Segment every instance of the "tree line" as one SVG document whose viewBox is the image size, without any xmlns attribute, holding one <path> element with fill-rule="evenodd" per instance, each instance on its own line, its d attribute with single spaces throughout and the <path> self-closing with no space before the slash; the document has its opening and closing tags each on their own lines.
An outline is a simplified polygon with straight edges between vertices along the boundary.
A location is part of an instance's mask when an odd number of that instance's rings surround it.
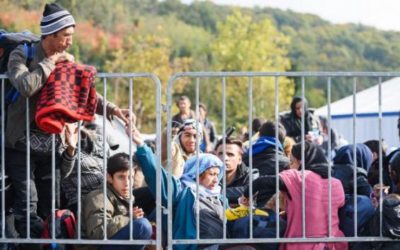
<svg viewBox="0 0 400 250">
<path fill-rule="evenodd" d="M 96 66 L 99 72 L 152 72 L 157 74 L 162 81 L 165 99 L 166 82 L 174 72 L 191 71 L 397 71 L 400 63 L 400 33 L 380 30 L 357 24 L 335 25 L 314 15 L 297 13 L 270 8 L 244 8 L 216 5 L 209 1 L 195 1 L 189 5 L 184 4 L 177 0 L 166 0 L 161 2 L 156 0 L 59 0 L 74 16 L 78 24 L 72 52 L 79 61 Z M 19 31 L 27 29 L 39 34 L 39 23 L 45 1 L 33 0 L 0 0 L 3 10 L 0 20 L 0 26 L 10 31 Z M 247 122 L 248 116 L 247 83 L 246 79 L 227 79 L 227 110 L 228 124 L 239 126 Z M 133 106 L 145 131 L 154 129 L 155 105 L 151 83 L 144 80 L 138 80 L 134 91 Z M 253 85 L 253 116 L 274 117 L 274 79 L 255 79 Z M 212 118 L 219 120 L 222 116 L 221 81 L 210 80 L 201 84 L 201 101 L 207 104 Z M 318 107 L 326 103 L 327 95 L 326 78 L 306 78 L 306 94 L 312 107 Z M 300 94 L 301 88 L 300 79 L 281 78 L 280 83 L 279 102 L 282 110 L 287 109 L 293 95 Z M 123 95 L 129 88 L 127 81 L 117 80 L 110 85 L 109 98 L 121 105 L 127 104 L 129 98 Z M 352 93 L 351 79 L 335 79 L 332 83 L 332 99 L 336 100 Z M 194 82 L 183 78 L 174 88 L 174 95 L 187 95 L 194 101 Z M 362 89 L 377 83 L 377 79 L 359 79 L 357 89 Z"/>
</svg>

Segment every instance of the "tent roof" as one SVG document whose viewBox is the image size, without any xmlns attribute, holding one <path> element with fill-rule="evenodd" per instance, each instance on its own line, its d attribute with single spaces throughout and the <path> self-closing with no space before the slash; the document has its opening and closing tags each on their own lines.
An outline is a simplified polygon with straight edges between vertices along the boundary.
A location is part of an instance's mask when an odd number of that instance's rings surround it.
<svg viewBox="0 0 400 250">
<path fill-rule="evenodd" d="M 398 113 L 400 110 L 400 77 L 397 77 L 381 83 L 382 96 L 381 100 L 382 106 L 382 113 L 389 113 L 394 112 Z M 356 114 L 370 114 L 379 112 L 379 85 L 377 85 L 356 93 Z M 335 102 L 331 103 L 331 116 L 340 115 L 347 115 L 353 113 L 353 94 Z M 328 115 L 328 109 L 327 105 L 323 106 L 323 107 L 316 109 L 315 113 L 319 115 Z"/>
</svg>

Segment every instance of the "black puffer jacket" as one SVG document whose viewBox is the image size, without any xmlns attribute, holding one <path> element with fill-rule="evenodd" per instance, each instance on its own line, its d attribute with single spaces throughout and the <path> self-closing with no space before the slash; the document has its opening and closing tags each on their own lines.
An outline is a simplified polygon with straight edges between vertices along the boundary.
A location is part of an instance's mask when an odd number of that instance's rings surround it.
<svg viewBox="0 0 400 250">
<path fill-rule="evenodd" d="M 349 164 L 335 164 L 332 168 L 332 177 L 339 179 L 342 183 L 344 190 L 346 194 L 353 194 L 354 186 L 354 178 L 353 180 L 354 173 L 353 166 Z M 356 172 L 357 195 L 364 195 L 369 197 L 372 191 L 372 189 L 368 182 L 367 175 L 367 171 L 362 168 L 357 167 Z"/>
<path fill-rule="evenodd" d="M 270 147 L 265 150 L 259 154 L 253 155 L 253 168 L 258 169 L 260 174 L 260 176 L 269 175 L 275 175 L 276 159 L 276 151 L 274 147 Z M 279 168 L 279 172 L 289 168 L 290 162 L 289 158 L 282 153 L 284 152 L 278 151 L 277 156 L 278 164 Z M 249 166 L 249 156 L 245 155 L 243 159 L 244 163 L 248 166 Z"/>
<path fill-rule="evenodd" d="M 246 188 L 249 184 L 250 178 L 250 170 L 243 162 L 242 164 L 238 166 L 235 176 L 231 183 L 227 184 L 226 187 L 226 196 L 229 201 L 230 204 L 235 204 L 238 202 L 238 198 L 243 195 L 243 193 Z M 253 168 L 252 171 L 253 180 L 257 179 L 259 177 L 259 173 L 258 169 Z"/>
<path fill-rule="evenodd" d="M 387 237 L 394 239 L 400 239 L 400 196 L 397 194 L 390 194 L 383 200 L 382 213 L 382 236 Z M 361 250 L 368 249 L 386 250 L 393 249 L 400 249 L 400 241 L 394 242 L 369 242 L 359 243 L 355 245 L 353 249 Z M 369 223 L 363 232 L 361 236 L 380 236 L 380 213 L 378 208 L 374 216 Z"/>
</svg>

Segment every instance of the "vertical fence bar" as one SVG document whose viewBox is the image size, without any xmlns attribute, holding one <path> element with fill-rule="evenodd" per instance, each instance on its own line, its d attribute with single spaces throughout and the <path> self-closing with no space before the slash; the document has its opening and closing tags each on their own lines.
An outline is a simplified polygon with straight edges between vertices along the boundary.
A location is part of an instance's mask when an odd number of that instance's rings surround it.
<svg viewBox="0 0 400 250">
<path fill-rule="evenodd" d="M 133 222 L 132 224 L 133 218 L 133 200 L 132 189 L 133 185 L 132 180 L 133 170 L 132 172 L 133 164 L 133 158 L 132 137 L 132 127 L 136 125 L 132 123 L 132 112 L 131 114 L 132 108 L 132 99 L 133 91 L 132 87 L 133 83 L 133 79 L 129 77 L 129 97 L 128 101 L 129 113 L 129 121 L 131 121 L 127 124 L 129 128 L 129 160 L 130 158 L 129 165 L 129 189 L 131 190 L 129 194 L 129 234 L 130 232 L 129 240 L 133 241 Z"/>
<path fill-rule="evenodd" d="M 357 211 L 357 168 L 356 147 L 356 89 L 357 79 L 355 76 L 353 79 L 353 164 L 353 185 L 354 205 L 354 211 Z M 357 212 L 354 212 L 354 237 L 357 237 L 357 228 L 358 224 L 357 220 L 358 216 L 357 217 Z"/>
<path fill-rule="evenodd" d="M 27 217 L 27 239 L 30 239 L 30 195 L 31 191 L 30 184 L 30 169 L 31 171 L 30 159 L 31 155 L 30 154 L 30 133 L 29 104 L 29 98 L 26 98 L 26 145 L 27 159 L 26 157 L 27 166 L 26 175 L 27 185 L 26 190 L 27 188 L 27 205 L 26 203 L 27 209 L 27 213 L 26 211 Z"/>
<path fill-rule="evenodd" d="M 173 245 L 172 241 L 173 239 L 172 231 L 173 217 L 172 219 L 173 214 L 172 209 L 173 209 L 172 198 L 172 194 L 171 190 L 172 186 L 172 171 L 171 148 L 172 122 L 171 118 L 172 102 L 172 85 L 173 81 L 171 80 L 170 80 L 168 85 L 167 92 L 167 128 L 167 159 L 168 181 L 168 191 L 167 193 L 168 199 L 167 226 L 167 248 L 168 250 L 172 250 L 173 249 Z"/>
<path fill-rule="evenodd" d="M 250 239 L 253 239 L 253 206 L 254 208 L 253 199 L 253 188 L 252 181 L 253 159 L 253 147 L 252 149 L 253 141 L 252 143 L 253 131 L 252 123 L 253 117 L 253 79 L 254 78 L 250 77 L 248 78 L 248 82 L 249 88 L 248 86 L 249 117 L 249 121 L 248 119 L 249 125 L 249 154 L 250 180 L 249 189 L 250 195 L 249 206 L 250 204 L 249 211 L 249 220 L 250 218 L 249 227 L 249 233 Z"/>
<path fill-rule="evenodd" d="M 162 239 L 161 241 L 162 233 L 162 220 L 161 211 L 162 213 L 161 192 L 161 147 L 162 143 L 161 138 L 161 99 L 161 83 L 157 77 L 153 76 L 153 80 L 156 84 L 156 135 L 157 133 L 156 140 L 156 145 L 158 145 L 156 148 L 157 159 L 156 180 L 156 226 L 157 224 L 156 231 L 156 249 L 162 249 Z"/>
<path fill-rule="evenodd" d="M 200 239 L 200 207 L 199 188 L 199 160 L 200 142 L 199 133 L 198 129 L 196 129 L 196 178 L 196 229 L 197 239 Z M 200 128 L 199 127 L 199 122 L 197 118 L 199 117 L 199 109 L 198 105 L 199 101 L 199 85 L 200 79 L 196 77 L 196 99 L 195 103 L 196 107 L 196 128 Z"/>
<path fill-rule="evenodd" d="M 222 126 L 222 143 L 223 157 L 222 162 L 223 160 L 223 164 L 225 164 L 226 156 L 226 141 L 227 137 L 226 132 L 226 97 L 225 92 L 226 84 L 226 80 L 224 77 L 222 80 L 222 90 L 223 88 L 222 95 L 222 121 L 223 119 Z M 225 171 L 223 178 L 223 189 L 224 187 L 223 193 L 224 191 L 224 197 L 226 197 L 226 178 Z M 226 217 L 224 214 L 224 224 L 225 222 Z M 225 240 L 225 231 L 223 236 L 224 238 Z"/>
<path fill-rule="evenodd" d="M 4 89 L 5 79 L 2 79 L 1 86 L 1 115 L 1 128 L 1 191 L 2 189 L 1 196 L 1 238 L 5 240 L 5 187 L 5 180 L 6 182 L 5 173 L 5 114 L 5 106 L 4 96 L 5 87 Z"/>
<path fill-rule="evenodd" d="M 222 82 L 222 120 L 223 126 L 222 130 L 223 136 L 223 164 L 225 164 L 226 150 L 226 139 L 225 135 L 226 131 L 226 79 L 227 78 L 223 77 Z M 226 239 L 226 217 L 224 212 L 223 221 L 224 226 L 223 229 L 223 239 Z M 226 175 L 224 172 L 223 179 L 223 187 L 224 197 L 226 197 Z M 226 201 L 224 201 L 224 206 L 226 203 Z M 226 171 L 225 167 L 224 170 L 225 171 Z"/>
<path fill-rule="evenodd" d="M 81 196 L 82 189 L 82 185 L 81 176 L 82 178 L 81 171 L 81 161 L 82 157 L 81 152 L 82 152 L 81 145 L 81 141 L 82 137 L 81 133 L 82 125 L 81 127 L 82 122 L 78 122 L 78 146 L 77 144 L 78 149 L 76 153 L 77 155 L 77 183 L 78 187 L 77 192 L 78 199 L 77 210 L 77 227 L 78 231 L 77 233 L 78 239 L 81 239 L 82 235 L 81 234 L 82 218 L 81 214 L 82 210 L 82 203 L 81 205 L 82 199 L 82 194 Z"/>
<path fill-rule="evenodd" d="M 105 76 L 103 79 L 103 131 L 103 136 L 107 135 L 106 134 L 106 124 L 107 104 L 107 100 L 106 102 L 107 96 L 107 79 Z M 103 183 L 103 192 L 104 198 L 103 196 L 104 208 L 108 207 L 107 206 L 107 178 L 106 180 L 107 172 L 107 161 L 106 157 L 103 157 L 103 178 L 104 176 Z M 108 209 L 104 209 L 103 214 L 104 222 L 103 220 L 104 235 L 103 240 L 107 240 L 107 221 L 106 210 Z M 107 147 L 106 146 L 106 140 L 103 139 L 103 148 Z"/>
<path fill-rule="evenodd" d="M 52 237 L 51 235 L 52 240 L 55 240 L 56 236 L 55 235 L 55 192 L 56 188 L 55 183 L 56 178 L 55 171 L 55 147 L 55 134 L 51 134 L 52 140 L 52 150 L 51 169 L 51 177 L 52 175 L 51 185 L 52 189 L 51 193 L 51 208 L 52 214 L 51 212 L 52 222 L 52 233 L 51 231 Z"/>
<path fill-rule="evenodd" d="M 305 80 L 304 75 L 301 79 L 301 87 L 302 103 L 302 107 L 301 128 L 301 135 L 302 139 L 301 140 L 302 144 L 301 151 L 301 163 L 302 169 L 301 167 L 302 177 L 302 234 L 303 238 L 306 238 L 306 225 L 305 198 L 305 151 L 305 100 Z"/>
<path fill-rule="evenodd" d="M 225 202 L 227 202 L 226 193 L 226 168 L 225 163 L 226 145 L 226 140 L 225 135 L 226 131 L 224 129 L 223 132 L 224 133 L 222 139 L 223 140 L 222 149 L 223 155 L 222 164 L 224 167 L 222 171 L 224 171 L 223 175 L 222 176 L 222 194 L 224 198 L 224 202 L 223 207 L 225 208 L 229 206 L 230 205 Z M 223 214 L 222 219 L 223 223 L 222 237 L 225 241 L 227 233 L 225 232 L 227 231 L 226 226 L 227 221 L 225 212 Z M 226 81 L 224 84 L 224 88 L 226 88 Z M 224 98 L 223 98 L 224 100 L 226 99 Z"/>
<path fill-rule="evenodd" d="M 279 171 L 278 150 L 279 132 L 279 77 L 275 75 L 275 106 L 274 104 L 275 110 L 275 142 L 276 140 L 275 147 L 275 170 L 276 184 L 275 182 L 276 187 L 275 191 L 276 195 L 275 203 L 276 203 L 276 238 L 280 238 L 279 231 L 280 233 L 280 222 L 279 218 L 280 210 L 280 200 L 279 179 Z"/>
<path fill-rule="evenodd" d="M 382 215 L 383 195 L 383 161 L 383 155 L 382 148 L 383 150 L 382 139 L 382 88 L 382 79 L 383 78 L 379 77 L 378 90 L 378 96 L 379 94 L 378 101 L 378 106 L 379 112 L 378 110 L 379 118 L 378 116 L 379 122 L 378 121 L 379 131 L 379 179 L 380 191 L 379 208 L 379 229 L 380 227 L 379 233 L 380 231 L 379 236 L 382 237 L 382 228 L 383 224 Z"/>
<path fill-rule="evenodd" d="M 328 137 L 328 200 L 329 211 L 328 216 L 328 236 L 332 238 L 332 180 L 332 174 L 331 170 L 332 166 L 332 160 L 331 162 L 332 157 L 331 140 L 332 140 L 331 135 L 332 137 L 331 128 L 331 77 L 328 77 L 327 87 L 328 87 L 327 95 L 328 105 L 328 117 L 327 121 Z"/>
</svg>

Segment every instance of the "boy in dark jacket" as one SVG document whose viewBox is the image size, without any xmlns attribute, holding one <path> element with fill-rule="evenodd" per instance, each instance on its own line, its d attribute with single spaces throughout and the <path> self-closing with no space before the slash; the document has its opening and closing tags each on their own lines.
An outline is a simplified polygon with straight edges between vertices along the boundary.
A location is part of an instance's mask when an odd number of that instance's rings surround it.
<svg viewBox="0 0 400 250">
<path fill-rule="evenodd" d="M 108 159 L 107 167 L 107 194 L 106 207 L 104 207 L 104 194 L 102 188 L 93 191 L 87 195 L 83 205 L 83 220 L 85 227 L 87 237 L 91 239 L 102 239 L 106 233 L 108 239 L 124 239 L 128 240 L 130 237 L 130 223 L 132 223 L 132 239 L 143 240 L 150 239 L 152 231 L 151 225 L 147 219 L 143 217 L 144 213 L 142 209 L 136 206 L 130 207 L 130 198 L 135 198 L 131 195 L 135 171 L 137 166 L 135 158 L 132 169 L 130 169 L 129 155 L 125 153 L 118 153 Z M 126 245 L 126 249 L 142 249 L 145 247 L 141 245 L 130 246 Z M 115 246 L 110 245 L 106 245 L 101 249 L 114 249 Z M 107 217 L 107 231 L 104 230 L 104 217 Z M 130 215 L 132 212 L 132 221 L 130 221 Z M 123 249 L 120 245 L 118 249 Z"/>
</svg>

